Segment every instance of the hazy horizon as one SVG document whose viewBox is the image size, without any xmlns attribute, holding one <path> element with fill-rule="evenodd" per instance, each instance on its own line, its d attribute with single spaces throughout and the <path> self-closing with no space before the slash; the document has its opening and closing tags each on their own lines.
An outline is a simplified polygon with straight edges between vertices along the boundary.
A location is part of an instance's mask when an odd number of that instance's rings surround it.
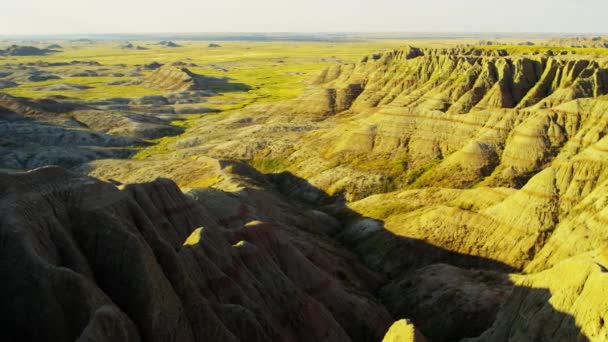
<svg viewBox="0 0 608 342">
<path fill-rule="evenodd" d="M 465 0 L 456 2 L 444 0 L 413 1 L 379 0 L 374 2 L 337 0 L 330 3 L 318 0 L 291 2 L 272 0 L 263 0 L 252 2 L 232 0 L 219 2 L 189 0 L 159 1 L 152 3 L 145 0 L 111 0 L 86 2 L 74 0 L 23 0 L 5 5 L 3 11 L 5 15 L 0 24 L 0 36 L 116 34 L 244 33 L 382 33 L 408 32 L 441 33 L 538 33 L 557 34 L 561 33 L 600 34 L 608 32 L 608 22 L 602 18 L 608 10 L 608 2 L 597 0 L 558 0 L 552 1 L 544 0 L 534 1 L 515 0 L 508 2 L 501 1 Z"/>
</svg>

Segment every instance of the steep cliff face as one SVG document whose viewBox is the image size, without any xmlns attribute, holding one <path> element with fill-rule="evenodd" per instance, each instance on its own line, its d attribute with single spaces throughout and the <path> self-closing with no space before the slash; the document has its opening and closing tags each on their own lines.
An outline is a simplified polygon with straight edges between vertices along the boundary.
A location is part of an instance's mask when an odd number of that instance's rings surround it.
<svg viewBox="0 0 608 342">
<path fill-rule="evenodd" d="M 0 175 L 2 221 L 0 227 L 0 268 L 5 276 L 1 295 L 3 338 L 8 341 L 38 340 L 71 341 L 76 339 L 98 341 L 238 341 L 292 340 L 296 341 L 379 340 L 393 320 L 382 306 L 369 299 L 361 285 L 367 282 L 356 273 L 356 261 L 343 259 L 349 254 L 330 244 L 322 248 L 311 236 L 288 237 L 280 225 L 256 221 L 244 222 L 251 217 L 245 204 L 227 195 L 216 194 L 210 208 L 205 206 L 205 200 L 196 201 L 183 195 L 173 182 L 163 179 L 150 183 L 126 186 L 122 189 L 95 179 L 70 173 L 58 168 L 45 168 L 22 174 Z M 339 280 L 332 271 L 332 263 L 349 265 Z M 223 216 L 232 210 L 232 204 L 240 216 Z"/>
<path fill-rule="evenodd" d="M 367 168 L 377 159 L 397 159 L 404 164 L 405 184 L 414 187 L 432 186 L 451 189 L 428 189 L 404 191 L 369 197 L 350 205 L 355 211 L 377 219 L 375 229 L 368 218 L 350 223 L 342 237 L 352 245 L 372 268 L 384 270 L 394 280 L 384 288 L 384 301 L 393 312 L 414 319 L 417 326 L 433 340 L 448 340 L 463 332 L 452 331 L 449 337 L 436 335 L 434 318 L 442 314 L 420 317 L 434 311 L 432 305 L 445 298 L 460 310 L 440 320 L 445 323 L 457 317 L 496 317 L 493 326 L 476 340 L 501 341 L 540 339 L 606 340 L 602 297 L 604 261 L 598 261 L 606 241 L 601 217 L 605 207 L 602 195 L 605 183 L 604 142 L 606 115 L 606 70 L 604 61 L 545 57 L 463 57 L 455 53 L 445 56 L 415 52 L 411 58 L 396 52 L 374 59 L 376 74 L 365 72 L 365 63 L 336 72 L 337 78 L 322 80 L 331 87 L 339 87 L 353 79 L 367 85 L 335 127 L 322 132 L 315 143 L 325 160 L 344 154 L 343 162 L 363 160 Z M 493 278 L 486 275 L 466 286 L 457 271 L 442 269 L 442 275 L 450 279 L 428 296 L 414 294 L 429 287 L 413 285 L 430 281 L 429 270 L 438 261 L 462 267 L 501 268 L 488 260 L 525 270 L 529 275 L 514 276 L 512 284 L 494 279 L 487 291 L 483 284 Z M 482 311 L 484 306 L 462 292 L 465 287 L 490 296 L 482 301 L 488 306 L 485 314 L 463 313 L 468 304 Z M 312 182 L 326 188 L 342 181 L 310 175 Z M 459 295 L 448 296 L 452 282 L 458 282 Z M 420 248 L 416 241 L 423 241 L 440 249 Z M 391 57 L 399 60 L 398 67 L 386 67 Z M 409 69 L 403 59 L 422 63 Z M 375 164 L 371 170 L 386 168 L 386 164 Z M 452 325 L 445 324 L 441 333 L 447 333 Z M 366 187 L 344 188 L 347 193 Z M 459 190 L 473 185 L 482 185 L 470 190 Z M 572 274 L 567 281 L 559 281 L 566 274 Z M 423 170 L 412 176 L 412 168 Z M 379 75 L 376 79 L 360 75 Z"/>
<path fill-rule="evenodd" d="M 529 177 L 558 155 L 561 147 L 578 134 L 601 122 L 601 112 L 581 113 L 560 110 L 559 105 L 580 98 L 597 98 L 607 92 L 608 77 L 603 62 L 581 58 L 517 56 L 476 56 L 457 51 L 442 52 L 406 49 L 368 58 L 355 65 L 340 66 L 322 77 L 322 88 L 337 94 L 350 91 L 354 84 L 363 88 L 356 97 L 351 96 L 347 108 L 351 116 L 346 120 L 336 120 L 335 128 L 322 131 L 314 144 L 315 148 L 301 148 L 289 157 L 289 162 L 298 164 L 307 157 L 340 160 L 340 166 L 327 168 L 322 161 L 307 162 L 296 167 L 305 178 L 330 191 L 345 191 L 352 199 L 369 194 L 369 188 L 377 190 L 386 182 L 399 187 L 405 185 L 422 186 L 435 185 L 465 188 L 481 181 L 488 185 L 522 186 Z M 346 165 L 366 179 L 367 187 L 336 188 L 335 183 L 347 183 L 338 169 Z M 391 159 L 397 163 L 393 169 L 379 161 Z M 318 90 L 309 96 L 318 97 Z M 321 168 L 324 172 L 312 172 Z"/>
<path fill-rule="evenodd" d="M 581 58 L 534 56 L 509 56 L 505 53 L 485 54 L 478 50 L 438 50 L 406 48 L 364 58 L 358 64 L 337 66 L 322 73 L 316 82 L 342 95 L 344 106 L 338 109 L 348 109 L 352 103 L 353 108 L 365 108 L 389 105 L 439 111 L 451 114 L 463 114 L 475 109 L 542 107 L 548 107 L 577 98 L 604 95 L 607 91 L 608 74 L 596 60 Z M 358 85 L 362 87 L 357 93 L 350 90 Z"/>
</svg>

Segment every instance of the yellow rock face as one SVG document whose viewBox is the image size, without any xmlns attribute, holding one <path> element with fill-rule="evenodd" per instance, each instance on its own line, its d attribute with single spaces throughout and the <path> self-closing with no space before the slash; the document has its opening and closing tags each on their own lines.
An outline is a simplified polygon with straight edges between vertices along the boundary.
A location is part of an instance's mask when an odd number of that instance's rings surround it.
<svg viewBox="0 0 608 342">
<path fill-rule="evenodd" d="M 183 244 L 185 246 L 191 246 L 195 245 L 199 243 L 201 237 L 201 233 L 203 229 L 204 228 L 196 228 L 196 229 L 191 232 L 193 233 L 191 233 Z"/>
<path fill-rule="evenodd" d="M 395 322 L 390 328 L 386 335 L 382 341 L 385 342 L 426 342 L 427 340 L 416 329 L 414 325 L 409 321 L 404 319 Z"/>
</svg>

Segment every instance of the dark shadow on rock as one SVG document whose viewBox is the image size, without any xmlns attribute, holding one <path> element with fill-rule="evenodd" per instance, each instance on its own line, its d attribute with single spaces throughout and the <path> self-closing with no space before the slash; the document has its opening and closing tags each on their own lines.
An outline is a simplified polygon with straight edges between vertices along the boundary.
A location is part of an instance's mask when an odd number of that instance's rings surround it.
<svg viewBox="0 0 608 342">
<path fill-rule="evenodd" d="M 16 175 L 0 174 L 0 243 L 0 274 L 5 276 L 0 298 L 0 324 L 5 341 L 73 341 L 77 339 L 101 341 L 249 341 L 379 341 L 392 321 L 390 314 L 364 291 L 346 289 L 332 275 L 330 259 L 343 260 L 341 255 L 331 254 L 324 248 L 311 248 L 323 243 L 302 238 L 296 243 L 281 226 L 281 220 L 260 223 L 256 208 L 250 212 L 241 208 L 267 204 L 271 220 L 274 209 L 285 210 L 281 214 L 299 212 L 285 201 L 263 203 L 264 199 L 279 195 L 273 191 L 248 194 L 243 190 L 244 197 L 211 189 L 200 189 L 200 198 L 185 196 L 173 182 L 167 179 L 158 179 L 152 183 L 126 185 L 119 190 L 112 184 L 85 177 L 53 167 Z M 344 260 L 342 270 L 352 266 Z"/>
<path fill-rule="evenodd" d="M 510 266 L 501 262 L 481 257 L 463 254 L 446 250 L 440 247 L 434 246 L 418 239 L 400 237 L 385 229 L 383 222 L 363 216 L 347 207 L 343 194 L 331 196 L 320 189 L 312 185 L 306 180 L 298 177 L 289 172 L 281 173 L 268 175 L 271 182 L 276 185 L 277 189 L 290 199 L 316 205 L 321 205 L 324 211 L 340 219 L 345 226 L 351 225 L 355 222 L 363 220 L 369 220 L 378 224 L 372 237 L 366 237 L 366 239 L 372 238 L 381 242 L 388 241 L 388 245 L 378 246 L 382 248 L 386 248 L 392 250 L 384 257 L 389 258 L 394 257 L 400 260 L 400 265 L 387 274 L 393 276 L 420 267 L 435 263 L 448 262 L 459 267 L 495 270 L 506 272 L 518 271 Z M 353 248 L 357 248 L 357 237 L 343 230 L 334 236 Z"/>
<path fill-rule="evenodd" d="M 356 253 L 365 265 L 385 276 L 385 283 L 373 292 L 397 319 L 406 318 L 412 320 L 429 341 L 458 341 L 464 338 L 477 338 L 481 341 L 511 341 L 514 334 L 519 333 L 530 340 L 551 340 L 557 330 L 570 341 L 589 341 L 577 325 L 574 317 L 554 309 L 549 302 L 552 295 L 548 289 L 523 287 L 514 285 L 507 275 L 518 270 L 502 262 L 478 256 L 464 254 L 444 249 L 421 240 L 397 235 L 384 228 L 384 222 L 366 217 L 350 209 L 341 194 L 331 196 L 307 181 L 287 172 L 266 175 L 277 190 L 291 200 L 317 207 L 340 221 L 342 227 L 331 236 Z M 354 223 L 367 221 L 377 224 L 375 232 L 357 237 L 349 229 Z M 544 307 L 545 311 L 541 321 L 532 321 L 521 312 L 524 306 Z M 377 255 L 370 255 L 369 248 L 361 248 L 362 243 L 369 245 L 370 241 L 378 243 Z M 475 286 L 474 291 L 467 293 L 463 286 Z M 437 288 L 433 288 L 420 281 L 425 279 Z M 457 279 L 451 278 L 453 273 Z"/>
</svg>

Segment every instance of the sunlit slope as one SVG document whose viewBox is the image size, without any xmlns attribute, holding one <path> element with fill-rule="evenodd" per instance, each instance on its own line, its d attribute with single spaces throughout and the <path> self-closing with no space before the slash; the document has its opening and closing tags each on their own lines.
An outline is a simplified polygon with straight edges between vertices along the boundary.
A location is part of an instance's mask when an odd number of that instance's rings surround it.
<svg viewBox="0 0 608 342">
<path fill-rule="evenodd" d="M 423 50 L 410 48 L 367 57 L 358 63 L 332 67 L 322 73 L 316 81 L 318 85 L 298 99 L 269 106 L 255 108 L 221 120 L 211 119 L 193 127 L 181 140 L 165 146 L 185 154 L 209 154 L 258 161 L 263 164 L 287 168 L 331 193 L 344 192 L 352 199 L 381 191 L 406 187 L 439 186 L 465 188 L 478 184 L 520 187 L 535 173 L 541 170 L 561 153 L 578 153 L 576 145 L 589 145 L 604 123 L 601 113 L 606 103 L 601 96 L 608 90 L 604 59 L 575 56 L 499 56 L 505 53 L 485 50 Z M 205 143 L 195 143 L 201 136 L 205 136 Z"/>
</svg>

